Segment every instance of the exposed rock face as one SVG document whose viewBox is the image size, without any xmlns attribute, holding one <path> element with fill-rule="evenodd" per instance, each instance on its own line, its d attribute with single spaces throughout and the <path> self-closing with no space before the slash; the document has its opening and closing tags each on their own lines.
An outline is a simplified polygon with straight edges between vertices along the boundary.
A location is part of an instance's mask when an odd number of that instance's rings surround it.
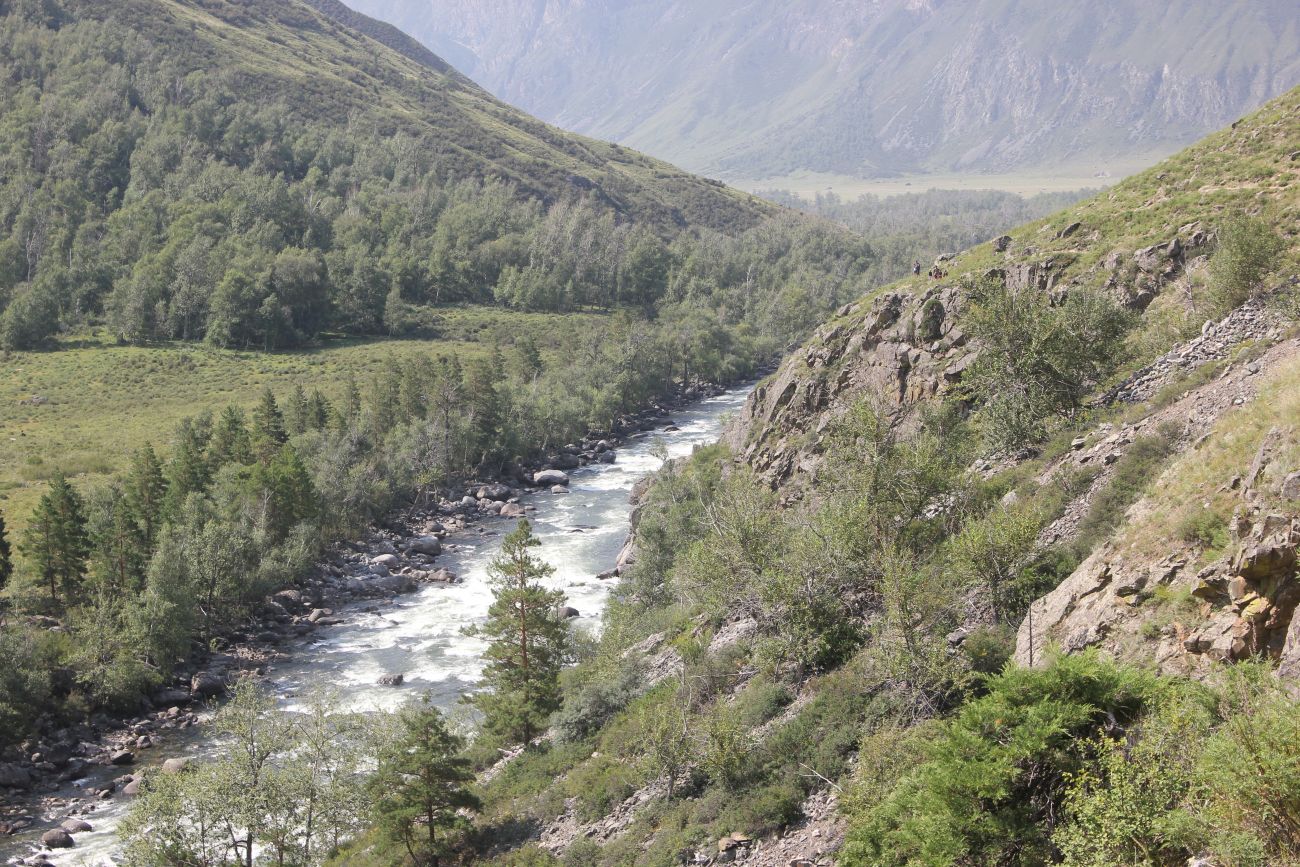
<svg viewBox="0 0 1300 867">
<path fill-rule="evenodd" d="M 1199 675 L 1209 672 L 1212 663 L 1267 657 L 1279 662 L 1279 675 L 1300 687 L 1300 619 L 1294 616 L 1300 600 L 1300 516 L 1266 512 L 1244 504 L 1232 522 L 1235 542 L 1230 552 L 1205 568 L 1197 569 L 1194 551 L 1169 556 L 1155 563 L 1127 560 L 1108 545 L 1097 551 L 1055 590 L 1033 604 L 1018 633 L 1015 660 L 1021 665 L 1043 665 L 1051 647 L 1073 653 L 1095 645 L 1121 657 L 1150 660 L 1163 672 Z M 1174 591 L 1166 596 L 1190 595 L 1195 603 L 1166 617 L 1158 617 L 1157 587 Z"/>
<path fill-rule="evenodd" d="M 821 434 L 861 395 L 877 395 L 898 411 L 935 397 L 959 381 L 974 357 L 965 335 L 955 323 L 963 302 L 959 288 L 945 285 L 916 296 L 893 291 L 842 309 L 837 318 L 818 332 L 807 346 L 788 359 L 771 380 L 757 387 L 727 434 L 728 441 L 747 464 L 773 485 L 783 483 L 799 473 L 814 473 L 819 461 L 814 449 L 807 445 L 807 434 Z"/>
</svg>

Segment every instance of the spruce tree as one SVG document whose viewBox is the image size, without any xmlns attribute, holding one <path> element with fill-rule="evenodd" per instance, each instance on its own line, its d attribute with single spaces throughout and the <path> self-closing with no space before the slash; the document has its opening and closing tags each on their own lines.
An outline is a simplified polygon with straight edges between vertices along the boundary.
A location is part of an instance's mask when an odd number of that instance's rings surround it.
<svg viewBox="0 0 1300 867">
<path fill-rule="evenodd" d="M 287 440 L 284 418 L 270 389 L 265 388 L 259 402 L 253 413 L 253 421 L 251 438 L 254 452 L 257 458 L 264 463 L 269 462 Z"/>
<path fill-rule="evenodd" d="M 255 473 L 255 478 L 265 494 L 266 513 L 264 517 L 266 528 L 273 539 L 282 539 L 295 524 L 314 519 L 318 513 L 318 496 L 307 467 L 293 445 L 285 444 L 268 464 L 259 464 Z"/>
<path fill-rule="evenodd" d="M 333 410 L 330 403 L 319 390 L 314 389 L 309 399 L 307 418 L 308 425 L 312 430 L 321 431 L 325 429 L 329 423 Z"/>
<path fill-rule="evenodd" d="M 527 744 L 545 728 L 548 718 L 562 704 L 558 677 L 569 651 L 569 627 L 558 616 L 558 610 L 565 600 L 561 592 L 547 589 L 538 582 L 553 572 L 554 568 L 529 552 L 540 544 L 524 519 L 503 541 L 501 554 L 488 565 L 494 597 L 485 623 L 478 632 L 489 639 L 482 684 L 488 689 L 475 694 L 470 701 L 485 715 L 484 730 L 509 741 Z"/>
<path fill-rule="evenodd" d="M 135 593 L 142 586 L 149 553 L 144 531 L 128 498 L 124 493 L 117 492 L 113 500 L 107 520 L 94 533 L 91 561 L 93 576 L 100 587 L 113 598 L 125 593 Z"/>
<path fill-rule="evenodd" d="M 0 593 L 5 590 L 14 572 L 11 547 L 8 538 L 3 514 L 0 514 Z"/>
<path fill-rule="evenodd" d="M 185 419 L 179 425 L 176 444 L 173 448 L 167 471 L 167 515 L 177 515 L 190 493 L 205 492 L 211 479 L 211 470 L 205 453 L 210 439 L 210 432 L 201 420 Z"/>
<path fill-rule="evenodd" d="M 305 391 L 300 383 L 296 383 L 290 398 L 285 416 L 286 430 L 291 435 L 297 435 L 306 431 L 309 426 L 309 401 Z"/>
<path fill-rule="evenodd" d="M 216 424 L 209 449 L 209 463 L 214 471 L 229 463 L 247 464 L 252 462 L 253 458 L 250 434 L 246 425 L 244 413 L 240 408 L 228 404 L 222 411 Z"/>
<path fill-rule="evenodd" d="M 443 716 L 426 695 L 422 704 L 406 708 L 401 714 L 402 736 L 381 759 L 378 770 L 370 781 L 380 828 L 392 841 L 402 843 L 415 864 L 437 866 L 450 852 L 455 841 L 470 825 L 464 813 L 482 808 L 479 800 L 468 788 L 475 778 L 470 762 L 459 755 L 464 741 L 448 730 Z"/>
<path fill-rule="evenodd" d="M 162 465 L 151 444 L 147 441 L 144 446 L 137 450 L 133 455 L 130 469 L 126 477 L 124 494 L 133 516 L 141 531 L 145 548 L 151 553 L 156 542 L 158 530 L 162 524 L 167 487 Z"/>
<path fill-rule="evenodd" d="M 75 595 L 79 587 L 89 553 L 84 505 L 80 496 L 61 473 L 51 481 L 49 490 L 41 497 L 31 522 L 24 533 L 22 549 L 34 565 L 41 579 L 47 583 L 52 603 L 58 604 L 60 587 L 68 598 Z"/>
</svg>

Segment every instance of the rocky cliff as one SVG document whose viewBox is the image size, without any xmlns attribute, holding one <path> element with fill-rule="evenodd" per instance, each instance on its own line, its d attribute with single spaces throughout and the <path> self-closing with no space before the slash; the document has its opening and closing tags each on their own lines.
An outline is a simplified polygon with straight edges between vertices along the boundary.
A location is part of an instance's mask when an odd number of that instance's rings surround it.
<svg viewBox="0 0 1300 867">
<path fill-rule="evenodd" d="M 870 396 L 905 424 L 918 408 L 948 398 L 963 400 L 962 377 L 983 349 L 964 331 L 965 283 L 994 278 L 1018 289 L 1060 298 L 1081 287 L 1101 288 L 1140 317 L 1141 355 L 1090 399 L 1088 413 L 1063 455 L 1038 457 L 1034 484 L 1050 487 L 1083 477 L 1087 481 L 1039 537 L 1041 547 L 1071 542 L 1133 444 L 1160 430 L 1173 456 L 1160 479 L 1066 580 L 1035 604 L 1019 630 L 1016 657 L 1022 664 L 1042 664 L 1054 648 L 1070 652 L 1096 646 L 1128 659 L 1153 660 L 1162 670 L 1204 675 L 1212 663 L 1265 655 L 1280 661 L 1283 674 L 1300 673 L 1300 622 L 1293 617 L 1300 595 L 1296 558 L 1300 531 L 1300 406 L 1293 395 L 1300 373 L 1295 317 L 1284 300 L 1296 292 L 1300 163 L 1300 92 L 1292 92 L 1256 116 L 1070 211 L 934 264 L 940 277 L 913 277 L 844 308 L 755 392 L 727 434 L 735 453 L 767 482 L 792 497 L 817 479 L 824 432 L 859 398 Z M 1216 244 L 1216 226 L 1235 211 L 1258 212 L 1266 203 L 1284 215 L 1278 224 L 1288 248 L 1260 296 L 1214 320 L 1189 320 Z M 1182 332 L 1170 332 L 1162 325 L 1176 312 L 1184 314 Z M 996 467 L 985 460 L 972 469 L 988 474 Z M 1225 532 L 1206 531 L 1222 518 Z M 1016 464 L 1003 457 L 996 470 Z"/>
<path fill-rule="evenodd" d="M 748 178 L 780 176 L 799 169 L 861 175 L 924 171 L 999 171 L 1070 164 L 1103 171 L 1110 161 L 1167 153 L 1205 134 L 1300 81 L 1300 32 L 1295 28 L 1294 4 L 1285 1 L 1216 3 L 1194 0 L 1157 4 L 1117 0 L 1088 4 L 911 0 L 715 3 L 680 0 L 496 0 L 474 3 L 445 0 L 350 0 L 355 7 L 405 28 L 499 96 L 559 125 L 644 149 L 699 171 Z"/>
</svg>

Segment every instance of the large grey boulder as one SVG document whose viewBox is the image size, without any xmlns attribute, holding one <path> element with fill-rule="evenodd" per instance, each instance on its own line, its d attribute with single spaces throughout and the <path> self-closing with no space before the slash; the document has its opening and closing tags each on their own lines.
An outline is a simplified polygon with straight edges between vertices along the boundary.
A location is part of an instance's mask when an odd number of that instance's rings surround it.
<svg viewBox="0 0 1300 867">
<path fill-rule="evenodd" d="M 61 828 L 56 828 L 47 831 L 41 835 L 41 843 L 50 849 L 71 848 L 75 846 L 75 841 L 69 833 Z"/>
<path fill-rule="evenodd" d="M 548 469 L 534 473 L 533 480 L 534 484 L 544 487 L 551 487 L 557 485 L 568 485 L 569 479 L 567 473 L 557 469 Z"/>
<path fill-rule="evenodd" d="M 225 692 L 227 685 L 227 680 L 223 674 L 209 671 L 196 673 L 191 680 L 191 691 L 192 695 L 204 698 L 216 696 Z"/>
<path fill-rule="evenodd" d="M 30 774 L 25 768 L 15 764 L 0 764 L 0 787 L 17 788 L 27 788 L 31 782 Z"/>
<path fill-rule="evenodd" d="M 427 556 L 438 556 L 442 551 L 442 543 L 437 537 L 429 535 L 415 538 L 411 540 L 408 546 L 409 551 L 415 553 L 423 554 Z"/>
<path fill-rule="evenodd" d="M 509 486 L 501 483 L 494 483 L 479 488 L 477 492 L 477 498 L 496 501 L 509 499 L 511 494 L 511 490 Z"/>
</svg>

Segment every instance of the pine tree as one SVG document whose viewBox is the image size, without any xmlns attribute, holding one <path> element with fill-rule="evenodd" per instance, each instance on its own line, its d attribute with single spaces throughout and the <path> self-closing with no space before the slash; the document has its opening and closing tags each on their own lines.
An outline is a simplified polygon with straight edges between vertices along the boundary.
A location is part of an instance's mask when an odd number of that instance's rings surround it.
<svg viewBox="0 0 1300 867">
<path fill-rule="evenodd" d="M 209 463 L 214 471 L 229 463 L 249 464 L 253 459 L 250 433 L 247 428 L 243 411 L 236 406 L 227 405 L 222 411 L 214 430 L 209 450 Z"/>
<path fill-rule="evenodd" d="M 52 602 L 58 604 L 60 587 L 68 598 L 78 591 L 89 553 L 89 541 L 86 531 L 86 521 L 82 498 L 61 473 L 51 481 L 49 490 L 42 496 L 31 522 L 24 533 L 22 549 L 35 566 L 40 577 L 48 585 Z"/>
<path fill-rule="evenodd" d="M 485 716 L 484 729 L 507 740 L 528 743 L 543 730 L 549 717 L 561 704 L 559 674 L 569 652 L 569 627 L 556 615 L 565 598 L 561 592 L 547 589 L 537 582 L 552 573 L 555 568 L 531 554 L 529 549 L 541 545 L 525 519 L 503 540 L 502 553 L 488 565 L 494 596 L 485 625 L 478 631 L 489 640 L 482 683 L 487 689 L 474 695 L 471 700 Z"/>
<path fill-rule="evenodd" d="M 210 439 L 210 432 L 200 419 L 184 419 L 179 426 L 176 443 L 173 449 L 167 472 L 167 505 L 166 512 L 169 516 L 178 514 L 189 494 L 206 491 L 211 479 L 211 471 L 206 454 L 206 449 Z"/>
<path fill-rule="evenodd" d="M 449 854 L 456 838 L 470 827 L 464 813 L 482 808 L 479 800 L 468 788 L 475 776 L 468 760 L 459 756 L 464 741 L 449 731 L 442 715 L 426 695 L 422 704 L 405 709 L 401 715 L 402 737 L 381 759 L 378 771 L 370 782 L 381 829 L 391 839 L 404 845 L 414 863 L 438 867 L 442 858 Z"/>
<path fill-rule="evenodd" d="M 8 538 L 3 514 L 0 514 L 0 592 L 4 591 L 14 571 L 11 547 Z"/>
<path fill-rule="evenodd" d="M 149 550 L 146 544 L 144 531 L 128 498 L 124 493 L 116 492 L 108 519 L 94 534 L 91 562 L 93 575 L 101 588 L 113 597 L 138 591 L 143 582 Z"/>
<path fill-rule="evenodd" d="M 340 425 L 343 429 L 347 429 L 360 415 L 362 407 L 362 400 L 361 391 L 355 378 L 350 374 L 345 383 L 344 399 L 340 408 L 338 417 Z"/>
<path fill-rule="evenodd" d="M 333 410 L 330 403 L 319 390 L 314 389 L 309 399 L 307 419 L 308 426 L 313 430 L 320 431 L 325 429 L 329 423 Z"/>
<path fill-rule="evenodd" d="M 285 444 L 268 464 L 258 464 L 255 477 L 265 494 L 264 500 L 266 511 L 264 518 L 266 527 L 273 539 L 282 539 L 292 527 L 299 523 L 312 520 L 319 513 L 318 496 L 307 467 L 293 445 Z"/>
<path fill-rule="evenodd" d="M 258 459 L 264 463 L 269 462 L 287 440 L 284 418 L 270 389 L 266 388 L 263 392 L 258 405 L 254 410 L 251 439 L 254 453 Z"/>
<path fill-rule="evenodd" d="M 167 486 L 162 465 L 151 444 L 147 442 L 133 454 L 131 466 L 125 481 L 125 497 L 134 518 L 142 533 L 144 545 L 149 552 L 153 550 L 163 518 Z"/>
<path fill-rule="evenodd" d="M 300 383 L 296 383 L 290 398 L 285 416 L 286 427 L 289 435 L 298 435 L 308 430 L 309 414 L 309 402 L 305 391 Z"/>
<path fill-rule="evenodd" d="M 544 371 L 544 363 L 539 348 L 531 334 L 524 334 L 515 344 L 511 367 L 514 374 L 523 381 L 530 382 Z"/>
</svg>

